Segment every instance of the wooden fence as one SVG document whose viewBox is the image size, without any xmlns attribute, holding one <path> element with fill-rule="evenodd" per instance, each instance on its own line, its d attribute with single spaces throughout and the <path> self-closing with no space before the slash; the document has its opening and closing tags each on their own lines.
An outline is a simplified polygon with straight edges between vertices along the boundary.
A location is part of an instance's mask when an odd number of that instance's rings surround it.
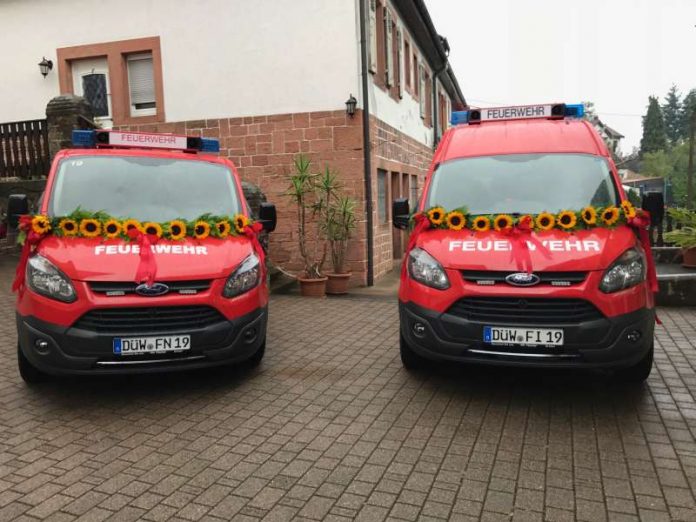
<svg viewBox="0 0 696 522">
<path fill-rule="evenodd" d="M 47 126 L 45 119 L 4 123 L 0 123 L 0 179 L 13 178 L 27 179 L 47 176 L 50 167 Z"/>
</svg>

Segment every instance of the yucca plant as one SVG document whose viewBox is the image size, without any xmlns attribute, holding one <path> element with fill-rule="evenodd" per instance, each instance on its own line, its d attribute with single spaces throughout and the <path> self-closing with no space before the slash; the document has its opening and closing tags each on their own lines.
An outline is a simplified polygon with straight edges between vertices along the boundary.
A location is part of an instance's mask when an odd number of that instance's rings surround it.
<svg viewBox="0 0 696 522">
<path fill-rule="evenodd" d="M 690 210 L 679 208 L 672 208 L 667 211 L 676 224 L 680 225 L 680 228 L 664 234 L 664 239 L 667 241 L 686 250 L 692 248 L 696 248 L 696 212 Z"/>
<path fill-rule="evenodd" d="M 329 243 L 332 264 L 334 273 L 339 274 L 345 273 L 344 268 L 348 242 L 356 225 L 355 220 L 355 201 L 351 198 L 343 196 L 338 196 L 335 202 L 331 204 L 328 210 L 325 225 L 325 234 Z"/>
</svg>

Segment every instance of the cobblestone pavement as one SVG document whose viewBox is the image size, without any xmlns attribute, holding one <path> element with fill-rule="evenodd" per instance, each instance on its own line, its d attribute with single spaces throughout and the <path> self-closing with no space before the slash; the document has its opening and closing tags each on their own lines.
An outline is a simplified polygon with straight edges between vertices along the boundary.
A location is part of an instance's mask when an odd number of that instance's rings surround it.
<svg viewBox="0 0 696 522">
<path fill-rule="evenodd" d="M 281 295 L 272 300 L 267 357 L 258 370 L 225 370 L 142 378 L 59 380 L 31 390 L 17 376 L 12 298 L 8 291 L 11 267 L 5 262 L 0 272 L 0 520 L 288 520 L 517 520 L 671 520 L 696 521 L 696 432 L 696 310 L 662 310 L 655 370 L 646 387 L 615 387 L 606 376 L 450 367 L 412 375 L 403 370 L 398 359 L 396 303 L 390 298 L 364 297 L 316 301 Z"/>
</svg>

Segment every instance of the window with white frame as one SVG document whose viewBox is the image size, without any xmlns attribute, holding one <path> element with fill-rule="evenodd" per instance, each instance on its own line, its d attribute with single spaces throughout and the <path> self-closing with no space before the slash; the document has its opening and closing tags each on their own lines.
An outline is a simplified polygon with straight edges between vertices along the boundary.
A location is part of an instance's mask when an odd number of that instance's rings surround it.
<svg viewBox="0 0 696 522">
<path fill-rule="evenodd" d="M 144 53 L 127 56 L 127 65 L 130 105 L 130 116 L 144 116 L 156 114 L 156 106 L 155 89 L 152 53 Z"/>
</svg>

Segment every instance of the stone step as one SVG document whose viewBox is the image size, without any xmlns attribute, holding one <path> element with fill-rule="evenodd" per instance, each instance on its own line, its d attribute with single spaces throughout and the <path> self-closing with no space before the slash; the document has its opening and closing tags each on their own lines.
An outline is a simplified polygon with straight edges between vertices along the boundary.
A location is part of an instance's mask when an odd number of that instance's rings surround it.
<svg viewBox="0 0 696 522">
<path fill-rule="evenodd" d="M 654 258 L 656 263 L 681 263 L 682 253 L 681 255 L 682 249 L 679 247 L 653 247 L 652 250 Z"/>
<path fill-rule="evenodd" d="M 676 264 L 664 263 L 657 264 L 657 271 L 659 287 L 659 291 L 656 297 L 657 304 L 661 306 L 696 306 L 696 269 L 688 269 Z"/>
</svg>

